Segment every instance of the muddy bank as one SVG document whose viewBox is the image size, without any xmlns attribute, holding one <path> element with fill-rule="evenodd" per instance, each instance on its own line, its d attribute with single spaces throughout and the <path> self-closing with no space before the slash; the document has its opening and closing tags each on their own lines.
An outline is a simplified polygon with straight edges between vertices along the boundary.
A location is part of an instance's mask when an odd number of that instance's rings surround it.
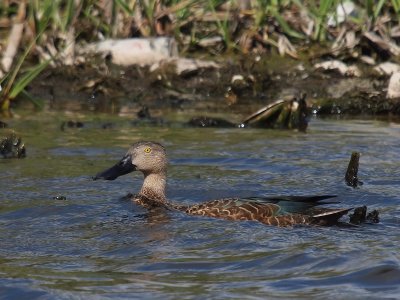
<svg viewBox="0 0 400 300">
<path fill-rule="evenodd" d="M 179 111 L 188 116 L 198 115 L 231 114 L 234 122 L 238 122 L 249 113 L 280 98 L 288 97 L 300 92 L 307 93 L 307 103 L 311 112 L 323 115 L 330 114 L 400 115 L 400 102 L 396 99 L 386 99 L 386 91 L 389 78 L 371 74 L 361 77 L 347 77 L 332 71 L 315 70 L 313 61 L 307 60 L 300 61 L 276 56 L 262 57 L 243 56 L 239 57 L 223 57 L 216 60 L 220 67 L 202 69 L 183 75 L 176 75 L 174 67 L 167 65 L 152 72 L 146 67 L 122 67 L 116 66 L 99 58 L 78 66 L 49 69 L 33 81 L 29 88 L 29 92 L 42 103 L 43 108 L 53 110 L 87 111 L 104 112 L 122 115 L 135 116 L 145 105 L 153 116 L 163 116 L 169 111 Z M 21 99 L 15 105 L 27 103 Z"/>
</svg>

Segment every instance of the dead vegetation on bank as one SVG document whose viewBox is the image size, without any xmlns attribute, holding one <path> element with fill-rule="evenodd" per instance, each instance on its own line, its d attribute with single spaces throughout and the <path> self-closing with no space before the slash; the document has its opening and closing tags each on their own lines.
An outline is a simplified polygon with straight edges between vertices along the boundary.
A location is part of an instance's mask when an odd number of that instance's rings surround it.
<svg viewBox="0 0 400 300">
<path fill-rule="evenodd" d="M 317 70 L 340 72 L 340 76 L 361 77 L 370 75 L 369 70 L 377 69 L 384 70 L 380 76 L 395 76 L 393 92 L 387 91 L 388 98 L 400 97 L 400 89 L 396 84 L 400 69 L 398 64 L 400 33 L 399 19 L 400 13 L 400 0 L 341 1 L 337 0 L 304 1 L 292 0 L 281 1 L 241 0 L 220 1 L 216 0 L 172 0 L 168 1 L 154 0 L 108 0 L 94 1 L 72 0 L 5 0 L 0 3 L 0 83 L 2 87 L 0 98 L 0 111 L 8 111 L 12 100 L 22 93 L 37 106 L 42 105 L 26 90 L 29 85 L 46 67 L 79 66 L 88 62 L 87 53 L 80 51 L 89 43 L 114 39 L 161 37 L 172 37 L 178 45 L 180 56 L 194 55 L 201 53 L 216 57 L 223 53 L 261 56 L 276 53 L 295 59 L 311 62 Z M 388 61 L 392 64 L 390 68 L 384 68 Z"/>
</svg>

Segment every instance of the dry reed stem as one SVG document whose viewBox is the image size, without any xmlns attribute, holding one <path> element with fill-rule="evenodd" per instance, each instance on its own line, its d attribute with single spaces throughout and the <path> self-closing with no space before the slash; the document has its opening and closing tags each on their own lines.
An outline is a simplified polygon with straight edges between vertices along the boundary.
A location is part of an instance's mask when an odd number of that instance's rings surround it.
<svg viewBox="0 0 400 300">
<path fill-rule="evenodd" d="M 14 60 L 14 58 L 17 53 L 19 47 L 23 32 L 26 13 L 25 14 L 26 9 L 26 5 L 25 1 L 21 1 L 18 9 L 18 13 L 12 26 L 8 40 L 7 47 L 5 51 L 2 59 L 1 64 L 3 71 L 7 72 L 10 70 Z"/>
</svg>

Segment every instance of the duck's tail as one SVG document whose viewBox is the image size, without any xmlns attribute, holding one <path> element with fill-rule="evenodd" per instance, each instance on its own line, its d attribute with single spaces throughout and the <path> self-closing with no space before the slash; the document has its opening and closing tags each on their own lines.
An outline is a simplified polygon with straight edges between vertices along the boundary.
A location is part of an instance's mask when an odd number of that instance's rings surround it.
<svg viewBox="0 0 400 300">
<path fill-rule="evenodd" d="M 312 224 L 330 226 L 330 225 L 334 225 L 338 223 L 340 218 L 345 215 L 354 208 L 347 208 L 345 209 L 324 209 L 323 212 L 316 212 L 316 214 L 311 215 L 311 220 Z"/>
</svg>

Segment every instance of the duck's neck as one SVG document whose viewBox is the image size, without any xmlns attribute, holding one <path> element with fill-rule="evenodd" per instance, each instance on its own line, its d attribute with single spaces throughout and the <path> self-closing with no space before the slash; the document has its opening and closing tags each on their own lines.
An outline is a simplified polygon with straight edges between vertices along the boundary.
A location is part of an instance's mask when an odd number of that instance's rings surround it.
<svg viewBox="0 0 400 300">
<path fill-rule="evenodd" d="M 158 201 L 162 203 L 166 203 L 167 202 L 165 194 L 166 182 L 166 175 L 163 171 L 162 173 L 153 174 L 144 174 L 144 180 L 143 185 L 140 191 L 140 194 L 150 199 Z"/>
</svg>

